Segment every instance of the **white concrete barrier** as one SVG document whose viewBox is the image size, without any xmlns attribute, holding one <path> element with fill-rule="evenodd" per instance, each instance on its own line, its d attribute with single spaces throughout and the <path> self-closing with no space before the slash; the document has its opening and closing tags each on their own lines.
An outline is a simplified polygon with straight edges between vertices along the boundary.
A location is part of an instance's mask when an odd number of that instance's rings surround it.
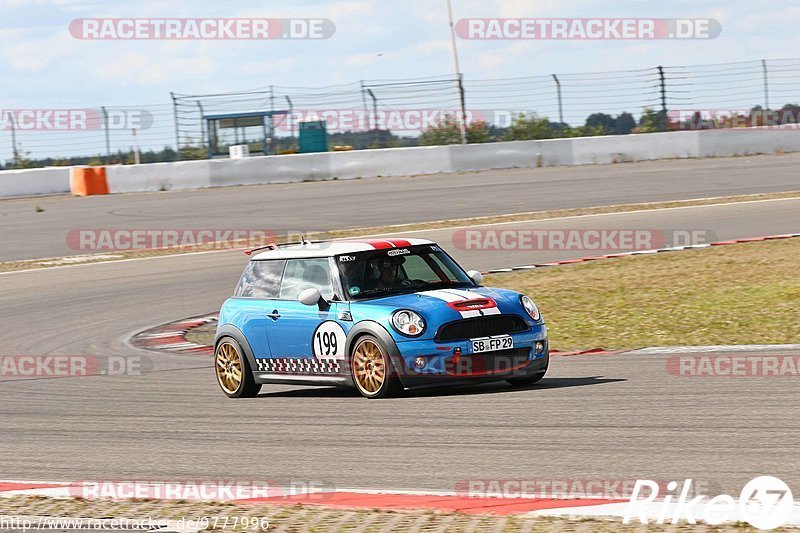
<svg viewBox="0 0 800 533">
<path fill-rule="evenodd" d="M 506 168 L 529 168 L 537 166 L 536 160 L 538 151 L 537 147 L 541 141 L 513 141 L 508 142 L 449 146 L 450 163 L 448 172 L 475 171 Z"/>
<path fill-rule="evenodd" d="M 619 136 L 609 136 L 425 147 L 417 147 L 271 156 L 259 156 L 240 159 L 221 159 L 107 167 L 107 176 L 110 192 L 115 193 L 204 188 L 208 187 L 376 177 L 513 168 L 528 168 L 573 165 L 604 164 L 674 158 L 716 157 L 800 151 L 800 131 L 793 129 L 743 128 L 732 130 L 685 131 Z M 0 197 L 69 192 L 69 167 L 50 168 L 0 172 Z"/>
<path fill-rule="evenodd" d="M 198 161 L 186 161 L 167 163 L 159 163 L 140 165 L 115 165 L 107 167 L 107 177 L 110 193 L 155 191 L 204 188 L 212 186 L 210 174 L 210 164 L 214 162 L 209 160 L 200 160 Z"/>
<path fill-rule="evenodd" d="M 640 135 L 606 136 L 575 138 L 569 140 L 572 150 L 572 164 L 578 165 L 593 164 L 605 164 L 647 160 L 698 157 L 699 153 L 698 140 L 699 132 L 693 131 L 683 131 L 681 132 L 669 132 Z"/>
<path fill-rule="evenodd" d="M 702 157 L 718 157 L 769 153 L 794 152 L 800 151 L 800 130 L 789 128 L 782 129 L 766 128 L 739 128 L 726 130 L 711 130 L 700 132 L 699 139 L 700 153 Z"/>
<path fill-rule="evenodd" d="M 269 183 L 289 183 L 310 180 L 321 180 L 331 178 L 329 157 L 335 154 L 327 153 L 301 154 L 269 156 L 259 156 L 233 160 L 227 159 L 216 159 L 210 161 L 210 186 L 245 185 Z"/>
<path fill-rule="evenodd" d="M 6 197 L 51 194 L 68 193 L 70 189 L 70 167 L 45 167 L 47 168 L 12 170 L 0 172 L 0 197 Z"/>
<path fill-rule="evenodd" d="M 402 148 L 362 150 L 330 153 L 330 175 L 340 179 L 361 178 L 383 176 L 398 176 L 414 174 L 431 174 L 451 171 L 449 151 L 450 146 L 427 146 L 425 147 L 406 147 Z"/>
</svg>

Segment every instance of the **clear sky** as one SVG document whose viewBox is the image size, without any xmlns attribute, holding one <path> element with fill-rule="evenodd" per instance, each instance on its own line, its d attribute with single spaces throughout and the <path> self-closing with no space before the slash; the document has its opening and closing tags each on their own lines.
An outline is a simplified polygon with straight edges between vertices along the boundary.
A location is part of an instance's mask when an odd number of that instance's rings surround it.
<svg viewBox="0 0 800 533">
<path fill-rule="evenodd" d="M 111 106 L 162 105 L 161 137 L 151 139 L 154 146 L 171 137 L 168 117 L 169 92 L 196 94 L 237 91 L 269 86 L 324 86 L 354 82 L 363 79 L 410 78 L 450 74 L 453 69 L 445 0 L 382 0 L 286 1 L 198 0 L 186 1 L 0 0 L 0 76 L 3 80 L 0 95 L 0 109 L 65 108 Z M 611 17 L 710 18 L 721 23 L 721 35 L 710 40 L 458 40 L 461 68 L 467 80 L 524 76 L 637 69 L 662 65 L 690 65 L 800 56 L 800 32 L 796 31 L 800 17 L 800 4 L 795 0 L 752 1 L 738 0 L 679 0 L 654 2 L 610 0 L 453 0 L 454 19 L 497 17 L 516 18 L 607 18 Z M 240 18 L 328 18 L 336 25 L 333 37 L 323 40 L 77 40 L 70 32 L 70 22 L 83 18 Z M 55 136 L 49 141 L 23 139 L 37 153 L 49 150 Z M 8 158 L 7 141 L 0 141 L 0 159 Z M 119 141 L 123 145 L 133 142 L 127 137 Z"/>
<path fill-rule="evenodd" d="M 272 84 L 293 86 L 328 85 L 359 80 L 440 75 L 452 71 L 444 0 L 406 0 L 276 1 L 202 0 L 182 1 L 0 0 L 0 72 L 3 79 L 0 104 L 5 107 L 73 105 L 124 105 L 168 102 L 168 92 L 197 93 L 248 89 Z M 721 62 L 798 56 L 800 4 L 791 0 L 663 1 L 453 0 L 454 18 L 483 17 L 704 17 L 717 19 L 723 27 L 720 36 L 712 40 L 593 41 L 458 41 L 462 68 L 467 78 L 489 78 L 551 73 L 615 70 L 654 66 Z M 68 30 L 72 19 L 100 17 L 295 17 L 328 18 L 336 24 L 335 36 L 327 40 L 215 41 L 94 41 L 73 39 Z"/>
</svg>

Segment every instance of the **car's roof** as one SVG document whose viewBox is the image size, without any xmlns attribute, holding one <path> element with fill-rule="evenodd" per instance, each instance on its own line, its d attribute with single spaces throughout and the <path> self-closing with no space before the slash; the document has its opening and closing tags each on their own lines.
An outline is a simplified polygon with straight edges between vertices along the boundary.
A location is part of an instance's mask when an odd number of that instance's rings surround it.
<svg viewBox="0 0 800 533">
<path fill-rule="evenodd" d="M 415 239 L 389 238 L 387 239 L 355 239 L 328 241 L 314 243 L 293 245 L 267 250 L 256 255 L 251 259 L 255 261 L 264 260 L 336 256 L 345 254 L 375 250 L 398 248 L 435 243 L 425 239 Z"/>
</svg>

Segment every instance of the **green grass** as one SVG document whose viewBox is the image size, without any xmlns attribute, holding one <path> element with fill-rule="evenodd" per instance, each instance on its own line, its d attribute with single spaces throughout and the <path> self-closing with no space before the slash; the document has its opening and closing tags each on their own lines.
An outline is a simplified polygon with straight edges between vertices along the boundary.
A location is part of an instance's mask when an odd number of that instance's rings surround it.
<svg viewBox="0 0 800 533">
<path fill-rule="evenodd" d="M 645 256 L 637 256 L 515 273 L 486 276 L 485 285 L 504 287 L 524 292 L 533 297 L 546 319 L 553 348 L 559 350 L 602 348 L 635 348 L 664 345 L 763 344 L 800 343 L 800 239 L 783 240 L 742 244 Z"/>
</svg>

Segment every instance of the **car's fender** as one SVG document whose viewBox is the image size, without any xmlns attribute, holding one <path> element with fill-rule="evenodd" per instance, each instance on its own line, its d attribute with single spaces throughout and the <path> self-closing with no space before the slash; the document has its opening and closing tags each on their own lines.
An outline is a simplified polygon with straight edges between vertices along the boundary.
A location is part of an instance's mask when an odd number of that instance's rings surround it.
<svg viewBox="0 0 800 533">
<path fill-rule="evenodd" d="M 370 334 L 379 340 L 389 355 L 396 375 L 405 387 L 404 379 L 406 371 L 400 352 L 395 341 L 385 327 L 379 323 L 371 320 L 362 320 L 354 325 L 348 333 L 347 339 L 345 347 L 347 376 L 349 382 L 354 386 L 352 382 L 352 374 L 350 371 L 350 359 L 351 349 L 353 344 L 357 338 L 364 334 Z"/>
<path fill-rule="evenodd" d="M 241 347 L 248 361 L 251 371 L 258 368 L 254 356 L 253 352 L 245 336 L 241 330 L 230 324 L 225 324 L 218 327 L 215 337 L 214 346 L 215 354 L 219 341 L 224 337 L 230 337 L 237 341 Z"/>
</svg>

